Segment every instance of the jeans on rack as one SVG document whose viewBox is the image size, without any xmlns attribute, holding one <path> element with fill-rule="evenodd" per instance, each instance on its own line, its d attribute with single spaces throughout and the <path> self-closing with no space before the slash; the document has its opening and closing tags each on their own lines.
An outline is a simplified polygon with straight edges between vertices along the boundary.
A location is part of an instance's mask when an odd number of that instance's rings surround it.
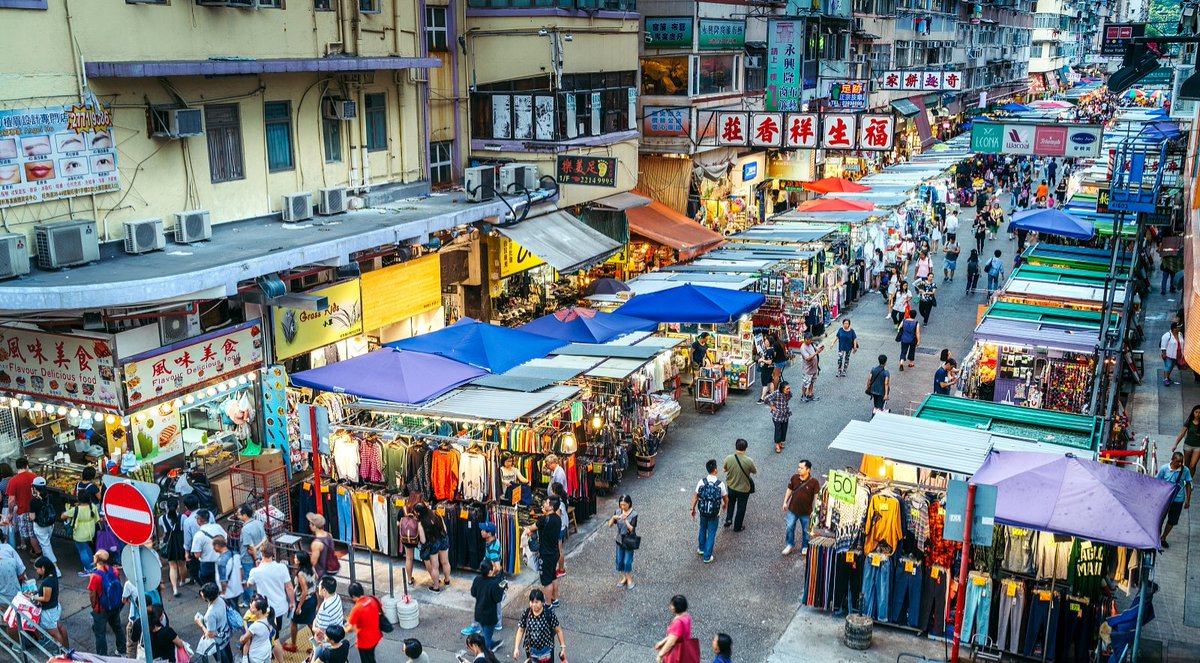
<svg viewBox="0 0 1200 663">
<path fill-rule="evenodd" d="M 1026 625 L 1022 655 L 1029 657 L 1041 658 L 1044 650 L 1048 661 L 1055 659 L 1056 650 L 1056 633 L 1060 607 L 1057 595 L 1052 595 L 1050 600 L 1043 600 L 1036 591 L 1032 593 L 1028 620 Z"/>
<path fill-rule="evenodd" d="M 349 542 L 354 541 L 354 535 L 351 497 L 349 491 L 340 487 L 336 489 L 336 500 L 338 516 L 338 539 Z"/>
<path fill-rule="evenodd" d="M 890 613 L 894 622 L 912 627 L 917 627 L 921 602 L 921 588 L 923 576 L 921 562 L 909 559 L 898 560 L 895 572 L 895 580 L 891 602 Z M 908 564 L 912 565 L 910 573 Z"/>
<path fill-rule="evenodd" d="M 1021 619 L 1025 609 L 1026 594 L 1023 584 L 1013 581 L 1006 581 L 1001 583 L 1001 593 L 999 597 L 999 610 L 997 628 L 997 645 L 1001 650 L 1013 652 L 1019 651 Z M 1010 585 L 1015 588 L 1010 590 Z"/>
<path fill-rule="evenodd" d="M 864 558 L 861 552 L 849 551 L 845 552 L 835 552 L 834 585 L 834 591 L 831 606 L 834 613 L 844 614 L 857 609 L 858 599 L 862 592 Z"/>
<path fill-rule="evenodd" d="M 941 636 L 945 635 L 946 606 L 948 583 L 948 571 L 945 567 L 933 566 L 925 573 L 922 588 L 918 626 L 921 632 Z"/>
<path fill-rule="evenodd" d="M 863 595 L 862 614 L 883 622 L 889 621 L 888 605 L 889 591 L 891 583 L 891 560 L 888 556 L 876 553 L 867 556 L 863 580 Z"/>
<path fill-rule="evenodd" d="M 965 642 L 969 641 L 976 644 L 988 644 L 992 594 L 993 587 L 991 579 L 983 576 L 970 576 L 967 581 L 965 607 L 962 622 L 962 631 L 959 637 Z M 980 577 L 984 580 L 983 584 L 979 584 Z"/>
<path fill-rule="evenodd" d="M 1068 598 L 1064 602 L 1064 611 L 1062 617 L 1064 621 L 1062 633 L 1063 640 L 1058 660 L 1068 663 L 1086 663 L 1091 660 L 1090 653 L 1094 645 L 1094 641 L 1098 628 L 1095 608 L 1089 604 Z"/>
</svg>

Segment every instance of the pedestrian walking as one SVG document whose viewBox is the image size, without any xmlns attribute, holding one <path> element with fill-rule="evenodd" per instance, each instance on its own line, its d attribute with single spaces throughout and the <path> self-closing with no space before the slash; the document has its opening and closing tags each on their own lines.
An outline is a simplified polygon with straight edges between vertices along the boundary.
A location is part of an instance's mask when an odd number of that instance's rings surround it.
<svg viewBox="0 0 1200 663">
<path fill-rule="evenodd" d="M 640 536 L 637 529 L 638 513 L 632 509 L 632 498 L 628 495 L 622 495 L 618 503 L 617 512 L 608 520 L 608 526 L 617 528 L 615 543 L 616 547 L 616 569 L 621 577 L 617 584 L 631 590 L 634 586 L 634 582 L 632 578 L 632 568 L 635 550 L 640 546 Z"/>
<path fill-rule="evenodd" d="M 1184 427 L 1178 435 L 1172 450 L 1173 452 L 1179 449 L 1181 442 L 1183 446 L 1184 463 L 1192 474 L 1195 475 L 1197 465 L 1200 460 L 1200 404 L 1193 407 L 1184 423 Z"/>
<path fill-rule="evenodd" d="M 937 305 L 936 293 L 937 287 L 934 276 L 931 272 L 924 281 L 918 282 L 916 286 L 918 294 L 918 310 L 921 316 L 924 325 L 928 325 L 930 316 L 933 310 Z"/>
<path fill-rule="evenodd" d="M 26 577 L 26 571 L 24 563 L 16 553 L 0 558 L 0 605 L 8 606 L 16 596 L 22 592 L 22 586 Z M 14 631 L 10 629 L 8 634 L 16 636 Z"/>
<path fill-rule="evenodd" d="M 934 272 L 934 266 L 928 250 L 924 250 L 920 255 L 915 264 L 914 271 L 914 281 L 918 282 L 923 281 Z"/>
<path fill-rule="evenodd" d="M 869 264 L 869 269 L 871 278 L 870 285 L 870 289 L 879 289 L 886 263 L 881 249 L 876 248 Z"/>
<path fill-rule="evenodd" d="M 1190 509 L 1190 502 L 1192 495 L 1192 474 L 1184 464 L 1184 458 L 1181 452 L 1176 451 L 1172 453 L 1169 463 L 1162 466 L 1156 474 L 1156 478 L 1175 485 L 1175 492 L 1167 512 L 1166 523 L 1163 530 L 1160 542 L 1161 548 L 1165 549 L 1170 547 L 1167 541 L 1167 536 L 1178 523 L 1183 509 Z"/>
<path fill-rule="evenodd" d="M 273 620 L 272 626 L 277 633 L 281 631 L 282 615 L 294 614 L 297 606 L 294 586 L 287 565 L 276 560 L 274 547 L 268 543 L 260 551 L 263 560 L 250 572 L 247 582 L 254 587 L 258 595 L 270 602 L 263 609 L 264 615 L 269 609 Z M 252 603 L 252 608 L 257 598 Z"/>
<path fill-rule="evenodd" d="M 697 555 L 701 555 L 705 564 L 713 562 L 713 550 L 718 529 L 720 512 L 728 507 L 728 487 L 719 479 L 717 461 L 709 458 L 705 466 L 708 475 L 699 480 L 693 495 L 690 512 L 694 521 L 699 514 L 699 529 Z"/>
<path fill-rule="evenodd" d="M 724 527 L 729 528 L 732 524 L 734 532 L 741 532 L 744 528 L 744 519 L 749 496 L 755 491 L 755 484 L 752 476 L 758 472 L 753 460 L 746 453 L 748 446 L 748 440 L 739 438 L 735 442 L 735 452 L 725 458 L 723 466 L 729 498 L 729 505 L 725 516 Z"/>
<path fill-rule="evenodd" d="M 472 634 L 466 637 L 465 644 L 467 651 L 475 655 L 470 663 L 498 663 L 498 659 L 494 653 L 493 648 L 489 647 L 485 641 L 484 636 L 480 634 Z"/>
<path fill-rule="evenodd" d="M 30 506 L 33 519 L 33 533 L 43 556 L 49 559 L 52 563 L 57 564 L 57 560 L 51 542 L 54 527 L 58 520 L 58 513 L 52 503 L 47 492 L 47 483 L 45 478 L 38 476 L 32 481 L 32 498 Z"/>
<path fill-rule="evenodd" d="M 60 587 L 59 573 L 56 564 L 44 555 L 33 561 L 38 584 L 36 593 L 31 594 L 30 598 L 41 610 L 41 616 L 39 626 L 50 634 L 53 639 L 64 648 L 69 648 L 69 640 L 67 630 L 60 620 L 62 609 L 59 599 Z"/>
<path fill-rule="evenodd" d="M 93 545 L 99 520 L 99 514 L 96 505 L 86 501 L 86 496 L 62 514 L 61 519 L 69 525 L 72 537 L 83 568 L 78 575 L 82 577 L 90 577 L 93 572 Z"/>
<path fill-rule="evenodd" d="M 421 556 L 431 580 L 430 591 L 439 593 L 444 585 L 450 585 L 449 540 L 444 519 L 425 504 L 420 504 L 415 508 L 419 526 L 418 532 L 421 548 Z"/>
<path fill-rule="evenodd" d="M 654 645 L 658 663 L 699 663 L 699 652 L 697 644 L 693 644 L 692 629 L 692 619 L 688 609 L 688 601 L 683 595 L 674 595 L 670 601 L 670 609 L 673 616 L 665 637 Z"/>
<path fill-rule="evenodd" d="M 228 539 L 228 534 L 225 529 L 215 522 L 211 511 L 204 508 L 196 512 L 196 521 L 199 527 L 193 538 L 192 547 L 190 551 L 200 563 L 199 582 L 203 585 L 216 580 L 216 568 L 219 557 L 212 545 L 213 540 L 219 536 Z"/>
<path fill-rule="evenodd" d="M 211 582 L 204 585 L 199 592 L 201 599 L 208 605 L 203 615 L 197 614 L 194 620 L 204 637 L 213 641 L 215 648 L 208 653 L 213 663 L 232 663 L 233 659 L 230 647 L 231 632 L 228 620 L 226 604 L 217 585 Z"/>
<path fill-rule="evenodd" d="M 784 370 L 788 367 L 790 360 L 790 354 L 786 346 L 783 342 L 778 332 L 773 332 L 771 336 L 771 359 L 773 363 L 772 384 L 776 385 L 773 389 L 783 380 Z"/>
<path fill-rule="evenodd" d="M 942 262 L 942 282 L 954 282 L 954 273 L 958 268 L 958 255 L 961 249 L 956 241 L 948 241 L 944 249 L 946 256 Z"/>
<path fill-rule="evenodd" d="M 299 628 L 303 626 L 312 627 L 315 618 L 317 606 L 317 592 L 316 577 L 312 566 L 310 554 L 298 551 L 293 558 L 293 563 L 295 567 L 295 576 L 292 581 L 294 601 L 297 608 L 290 620 L 290 636 L 289 643 L 282 646 L 283 651 L 296 652 L 296 640 Z"/>
<path fill-rule="evenodd" d="M 34 535 L 32 514 L 30 510 L 33 494 L 32 484 L 37 475 L 30 470 L 28 460 L 24 457 L 19 457 L 15 462 L 17 472 L 9 481 L 6 491 L 9 512 L 13 517 L 17 536 L 14 542 L 18 550 L 24 550 L 31 546 L 38 553 L 37 541 Z"/>
<path fill-rule="evenodd" d="M 974 238 L 977 252 L 982 254 L 987 235 L 987 229 L 986 216 L 982 214 L 978 214 L 973 223 Z"/>
<path fill-rule="evenodd" d="M 239 507 L 237 517 L 241 524 L 241 528 L 239 534 L 240 558 L 242 569 L 242 579 L 248 577 L 250 570 L 254 568 L 258 556 L 258 552 L 267 541 L 267 534 L 264 521 L 257 518 L 253 509 L 249 504 L 244 504 Z M 253 596 L 253 591 L 247 587 L 242 598 L 242 602 L 247 605 Z"/>
<path fill-rule="evenodd" d="M 181 583 L 187 580 L 186 553 L 183 544 L 182 515 L 179 510 L 181 504 L 177 498 L 172 497 L 166 500 L 165 509 L 158 521 L 160 535 L 158 549 L 166 559 L 169 579 L 174 597 L 180 597 L 179 587 Z"/>
<path fill-rule="evenodd" d="M 275 649 L 278 645 L 274 640 L 278 630 L 275 626 L 282 619 L 282 615 L 275 614 L 264 596 L 256 596 L 251 603 L 245 633 L 239 638 L 239 644 L 246 663 L 271 663 L 276 653 Z M 341 624 L 330 624 L 341 631 Z M 283 660 L 282 652 L 278 652 L 279 660 Z"/>
<path fill-rule="evenodd" d="M 185 564 L 188 574 L 188 579 L 182 584 L 193 584 L 199 581 L 200 562 L 191 552 L 195 534 L 200 529 L 197 520 L 197 515 L 200 504 L 199 498 L 194 492 L 183 497 L 184 510 L 182 520 L 183 540 L 185 555 Z"/>
<path fill-rule="evenodd" d="M 155 660 L 176 661 L 177 652 L 181 650 L 186 651 L 184 642 L 170 626 L 163 623 L 163 610 L 161 606 L 153 605 L 147 607 L 147 622 L 150 627 L 151 658 Z M 255 661 L 252 663 L 264 663 L 264 661 Z"/>
<path fill-rule="evenodd" d="M 989 297 L 1000 287 L 1004 272 L 1004 266 L 1001 250 L 996 249 L 993 255 L 983 267 L 983 271 L 987 274 L 987 296 Z"/>
<path fill-rule="evenodd" d="M 92 615 L 92 628 L 95 639 L 95 653 L 101 656 L 108 656 L 107 630 L 111 630 L 114 636 L 116 646 L 115 651 L 119 653 L 127 651 L 125 644 L 125 632 L 120 623 L 122 603 L 122 583 L 117 569 L 109 564 L 109 553 L 105 550 L 99 550 L 94 554 L 88 589 Z"/>
<path fill-rule="evenodd" d="M 933 393 L 941 395 L 950 395 L 952 387 L 957 383 L 958 376 L 957 363 L 955 359 L 948 357 L 943 360 L 942 364 L 935 372 L 933 382 Z"/>
<path fill-rule="evenodd" d="M 338 594 L 336 577 L 326 576 L 319 579 L 317 583 L 318 606 L 312 629 L 318 640 L 324 640 L 326 631 L 329 627 L 336 625 L 341 627 L 344 623 L 344 609 L 341 598 Z"/>
<path fill-rule="evenodd" d="M 728 634 L 722 633 L 717 633 L 712 644 L 712 649 L 714 654 L 713 663 L 732 663 L 732 638 Z"/>
<path fill-rule="evenodd" d="M 773 391 L 774 375 L 774 370 L 772 358 L 773 354 L 773 348 L 769 334 L 764 340 L 764 350 L 757 358 L 756 362 L 759 372 L 758 377 L 762 386 L 760 396 L 757 403 L 762 404 L 769 393 Z"/>
<path fill-rule="evenodd" d="M 241 559 L 240 553 L 230 550 L 224 537 L 216 537 L 213 542 L 214 549 L 218 554 L 218 560 L 216 570 L 216 583 L 221 592 L 221 596 L 230 606 L 239 607 L 244 588 Z"/>
<path fill-rule="evenodd" d="M 530 663 L 551 663 L 555 657 L 554 646 L 556 639 L 559 645 L 559 657 L 565 659 L 565 636 L 553 607 L 546 602 L 544 593 L 538 589 L 532 589 L 529 594 L 529 606 L 522 615 L 514 641 L 512 656 L 513 660 L 518 660 L 523 653 Z"/>
<path fill-rule="evenodd" d="M 1160 351 L 1164 366 L 1164 372 L 1163 383 L 1165 387 L 1174 384 L 1179 384 L 1179 381 L 1173 379 L 1172 375 L 1176 367 L 1180 368 L 1181 378 L 1183 369 L 1187 366 L 1182 354 L 1182 348 L 1184 344 L 1183 335 L 1180 331 L 1180 322 L 1172 322 L 1169 331 L 1165 332 L 1160 340 Z"/>
<path fill-rule="evenodd" d="M 497 569 L 485 559 L 481 563 L 478 570 L 479 574 L 472 582 L 470 593 L 474 600 L 474 620 L 478 627 L 477 634 L 481 636 L 488 649 L 494 650 L 503 645 L 503 641 L 494 640 L 495 628 L 498 622 L 499 612 L 505 593 L 502 585 L 503 579 Z"/>
<path fill-rule="evenodd" d="M 891 319 L 894 325 L 898 325 L 902 322 L 907 312 L 910 308 L 913 296 L 911 292 L 907 281 L 900 280 L 897 288 L 890 302 Z"/>
<path fill-rule="evenodd" d="M 879 354 L 877 366 L 871 369 L 866 385 L 865 392 L 872 400 L 874 411 L 884 411 L 890 395 L 890 374 L 886 368 L 887 358 L 886 354 Z"/>
<path fill-rule="evenodd" d="M 797 472 L 790 478 L 784 497 L 782 509 L 786 516 L 785 537 L 785 546 L 782 551 L 782 555 L 788 555 L 795 549 L 795 528 L 798 523 L 801 528 L 802 538 L 800 549 L 802 556 L 807 554 L 809 524 L 815 501 L 820 489 L 820 483 L 811 473 L 812 463 L 805 459 L 798 462 Z"/>
<path fill-rule="evenodd" d="M 344 628 L 347 635 L 353 633 L 357 634 L 356 645 L 361 663 L 376 663 L 375 650 L 383 638 L 381 623 L 384 618 L 382 604 L 377 597 L 365 595 L 365 591 L 361 583 L 353 582 L 347 587 L 348 594 L 353 603 Z"/>
<path fill-rule="evenodd" d="M 802 360 L 802 380 L 801 398 L 803 402 L 811 402 L 818 399 L 814 396 L 815 383 L 819 375 L 820 369 L 819 363 L 820 359 L 819 354 L 825 350 L 825 345 L 816 345 L 812 332 L 806 332 L 799 353 Z"/>
<path fill-rule="evenodd" d="M 552 607 L 558 607 L 557 582 L 557 570 L 559 551 L 559 534 L 561 527 L 561 519 L 558 514 L 559 502 L 558 498 L 550 497 L 543 501 L 541 513 L 535 524 L 528 526 L 527 529 L 538 534 L 538 545 L 540 565 L 540 582 L 544 590 L 538 593 L 550 599 Z"/>
<path fill-rule="evenodd" d="M 972 249 L 967 260 L 966 267 L 967 280 L 966 283 L 966 293 L 971 294 L 976 292 L 980 274 L 979 251 Z"/>
<path fill-rule="evenodd" d="M 781 453 L 785 447 L 789 421 L 791 416 L 790 401 L 792 394 L 790 385 L 787 381 L 783 381 L 778 389 L 767 397 L 766 402 L 770 409 L 773 422 L 775 450 L 777 454 Z"/>
<path fill-rule="evenodd" d="M 915 351 L 920 343 L 920 326 L 915 317 L 915 313 L 910 310 L 907 317 L 901 325 L 896 334 L 896 339 L 900 344 L 900 358 L 899 369 L 902 373 L 905 369 L 904 364 L 907 360 L 908 367 L 913 367 L 915 362 Z"/>
<path fill-rule="evenodd" d="M 859 348 L 856 332 L 851 328 L 851 320 L 848 318 L 843 319 L 841 327 L 836 334 L 838 345 L 837 377 L 845 377 L 850 363 L 851 354 L 856 353 Z"/>
<path fill-rule="evenodd" d="M 948 212 L 944 224 L 945 234 L 947 243 L 952 242 L 956 242 L 960 223 L 957 206 L 953 206 Z"/>
</svg>

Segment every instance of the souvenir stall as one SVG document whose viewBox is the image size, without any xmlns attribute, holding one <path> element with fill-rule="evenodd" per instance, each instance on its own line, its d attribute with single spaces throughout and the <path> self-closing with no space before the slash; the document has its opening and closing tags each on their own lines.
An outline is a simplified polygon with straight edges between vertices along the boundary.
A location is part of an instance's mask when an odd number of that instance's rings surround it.
<svg viewBox="0 0 1200 663">
<path fill-rule="evenodd" d="M 693 259 L 721 245 L 724 241 L 724 235 L 711 229 L 659 202 L 653 202 L 648 205 L 627 209 L 626 214 L 630 231 L 628 270 L 632 275 L 651 272 L 662 267 Z"/>
<path fill-rule="evenodd" d="M 962 363 L 962 388 L 964 394 L 974 399 L 1079 414 L 1085 412 L 1090 405 L 1092 384 L 1097 368 L 1097 348 L 1100 342 L 1099 328 L 1064 327 L 1028 320 L 1012 320 L 985 316 L 975 330 L 975 344 Z"/>
<path fill-rule="evenodd" d="M 1013 655 L 1049 661 L 1091 660 L 1103 617 L 1113 613 L 1112 597 L 1101 588 L 1109 580 L 1126 596 L 1133 594 L 1144 577 L 1141 552 L 1148 537 L 1115 537 L 1082 526 L 1107 527 L 1080 513 L 1074 514 L 1075 529 L 1052 523 L 1060 503 L 1069 511 L 1109 503 L 1119 519 L 1136 521 L 1137 529 L 1113 522 L 1111 532 L 1155 534 L 1168 496 L 1162 497 L 1164 482 L 1064 454 L 1064 446 L 950 424 L 883 413 L 868 422 L 850 422 L 829 447 L 863 454 L 862 467 L 832 474 L 813 519 L 803 603 L 818 610 L 867 614 L 878 625 L 949 640 L 954 634 L 957 592 L 966 591 L 961 633 L 963 645 L 983 655 Z M 1001 487 L 990 545 L 971 545 L 966 586 L 958 586 L 963 544 L 946 539 L 948 481 L 973 476 L 972 483 L 1014 483 L 1011 494 Z M 991 470 L 997 457 L 1021 458 L 1029 468 L 1049 468 L 1058 463 L 1088 464 L 1086 472 L 1050 474 Z M 1116 488 L 1107 496 L 1094 489 L 1135 482 L 1152 496 L 1150 509 L 1112 504 L 1113 495 L 1135 496 L 1142 492 Z M 1068 484 L 1079 481 L 1095 482 L 1080 492 Z"/>
</svg>

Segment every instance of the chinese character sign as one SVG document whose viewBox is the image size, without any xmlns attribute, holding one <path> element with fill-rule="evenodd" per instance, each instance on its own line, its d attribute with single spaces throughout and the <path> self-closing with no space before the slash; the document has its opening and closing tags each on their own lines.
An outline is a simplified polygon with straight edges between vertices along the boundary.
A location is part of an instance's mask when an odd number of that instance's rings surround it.
<svg viewBox="0 0 1200 663">
<path fill-rule="evenodd" d="M 767 71 L 765 109 L 769 111 L 799 111 L 802 88 L 802 72 L 801 41 L 803 34 L 803 22 L 794 20 L 773 20 L 768 23 L 767 63 Z"/>
<path fill-rule="evenodd" d="M 746 145 L 748 141 L 749 113 L 740 112 L 718 112 L 716 116 L 717 122 L 717 145 Z"/>
<path fill-rule="evenodd" d="M 895 117 L 891 115 L 863 115 L 858 117 L 859 123 L 858 148 L 862 150 L 871 150 L 884 151 L 891 150 L 894 144 L 895 126 Z"/>
<path fill-rule="evenodd" d="M 879 90 L 928 91 L 957 91 L 963 89 L 963 81 L 961 73 L 956 71 L 885 71 L 879 82 Z"/>
<path fill-rule="evenodd" d="M 691 48 L 693 39 L 693 19 L 689 16 L 682 16 L 678 17 L 646 17 L 644 24 L 644 32 L 645 46 L 649 48 Z"/>
<path fill-rule="evenodd" d="M 827 149 L 854 149 L 856 136 L 856 116 L 851 114 L 827 114 L 822 117 L 821 147 Z"/>
<path fill-rule="evenodd" d="M 211 384 L 261 367 L 263 362 L 263 328 L 260 321 L 254 321 L 138 355 L 123 363 L 122 372 L 128 409 L 132 410 L 151 406 L 197 390 Z"/>
<path fill-rule="evenodd" d="M 643 117 L 642 136 L 647 137 L 684 137 L 690 135 L 691 113 L 691 107 L 662 107 L 646 106 L 643 110 Z"/>
<path fill-rule="evenodd" d="M 0 391 L 54 399 L 109 411 L 119 411 L 120 404 L 112 344 L 108 339 L 92 337 L 54 334 L 0 327 Z"/>
<path fill-rule="evenodd" d="M 701 18 L 699 22 L 699 30 L 698 49 L 703 50 L 713 50 L 742 49 L 745 44 L 745 22 L 740 20 L 718 20 Z"/>
<path fill-rule="evenodd" d="M 923 89 L 924 76 L 923 72 L 903 72 L 901 78 L 901 89 L 908 91 L 915 91 Z"/>
<path fill-rule="evenodd" d="M 84 105 L 0 111 L 0 208 L 120 190 L 119 186 L 111 109 L 106 106 Z"/>
<path fill-rule="evenodd" d="M 940 89 L 943 90 L 959 91 L 963 89 L 963 80 L 961 74 L 958 72 L 949 71 L 951 72 L 942 72 L 942 84 Z"/>
<path fill-rule="evenodd" d="M 753 113 L 750 119 L 750 129 L 749 134 L 750 144 L 754 146 L 760 146 L 777 147 L 782 145 L 783 139 L 783 113 Z"/>
<path fill-rule="evenodd" d="M 865 81 L 834 81 L 829 83 L 828 97 L 826 101 L 826 107 L 834 109 L 862 110 L 867 108 L 867 104 L 869 92 L 869 84 Z"/>
<path fill-rule="evenodd" d="M 818 116 L 814 113 L 788 113 L 786 119 L 784 137 L 786 147 L 795 148 L 816 148 L 818 144 L 817 132 L 818 128 Z"/>
<path fill-rule="evenodd" d="M 617 159 L 613 157 L 573 156 L 558 156 L 557 161 L 556 178 L 559 184 L 612 187 L 616 187 L 617 169 Z"/>
</svg>

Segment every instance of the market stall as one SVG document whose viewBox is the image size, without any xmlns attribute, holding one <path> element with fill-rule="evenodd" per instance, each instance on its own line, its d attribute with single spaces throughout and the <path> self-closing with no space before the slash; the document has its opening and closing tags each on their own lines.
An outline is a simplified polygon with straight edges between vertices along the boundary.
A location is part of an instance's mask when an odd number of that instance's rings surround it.
<svg viewBox="0 0 1200 663">
<path fill-rule="evenodd" d="M 651 272 L 660 267 L 690 260 L 721 245 L 724 241 L 724 236 L 692 220 L 659 202 L 653 202 L 647 205 L 626 210 L 630 234 L 628 272 L 632 274 Z"/>
<path fill-rule="evenodd" d="M 1106 300 L 1105 287 L 1083 284 L 1053 283 L 1040 280 L 1030 280 L 1023 278 L 1011 278 L 996 295 L 998 301 L 1017 303 L 1029 303 L 1045 306 L 1057 306 L 1079 310 L 1103 311 Z M 1118 307 L 1125 301 L 1125 287 L 1117 285 L 1114 300 Z"/>
<path fill-rule="evenodd" d="M 918 419 L 936 421 L 965 428 L 1033 440 L 1070 449 L 1082 457 L 1095 457 L 1100 447 L 1101 421 L 1096 417 L 1044 410 L 1033 410 L 1024 407 L 929 393 L 912 415 Z"/>
</svg>

